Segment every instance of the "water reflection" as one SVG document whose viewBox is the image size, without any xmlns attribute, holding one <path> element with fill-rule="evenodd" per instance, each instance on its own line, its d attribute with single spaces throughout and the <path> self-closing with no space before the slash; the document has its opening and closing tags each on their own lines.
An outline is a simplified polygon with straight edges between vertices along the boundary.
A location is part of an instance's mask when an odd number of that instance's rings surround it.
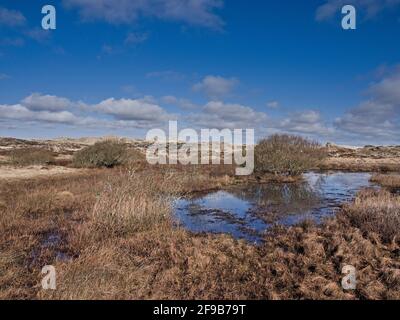
<svg viewBox="0 0 400 320">
<path fill-rule="evenodd" d="M 306 219 L 312 219 L 318 222 L 325 217 L 334 214 L 343 202 L 350 201 L 361 188 L 370 186 L 370 174 L 366 173 L 309 173 L 305 175 L 305 182 L 293 184 L 257 184 L 241 186 L 237 186 L 190 199 L 182 199 L 177 201 L 175 215 L 180 224 L 194 232 L 205 232 L 228 233 L 237 238 L 243 238 L 253 241 L 258 241 L 262 233 L 273 223 L 279 223 L 285 225 L 291 225 Z"/>
</svg>

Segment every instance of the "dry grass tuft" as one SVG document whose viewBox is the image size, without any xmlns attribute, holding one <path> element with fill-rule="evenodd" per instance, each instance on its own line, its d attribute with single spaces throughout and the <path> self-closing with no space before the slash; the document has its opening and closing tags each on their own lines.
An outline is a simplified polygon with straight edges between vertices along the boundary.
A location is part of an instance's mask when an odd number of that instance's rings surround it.
<svg viewBox="0 0 400 320">
<path fill-rule="evenodd" d="M 371 178 L 371 182 L 377 183 L 382 186 L 385 187 L 393 189 L 397 189 L 400 188 L 400 175 L 398 174 L 376 174 Z"/>
<path fill-rule="evenodd" d="M 368 233 L 377 233 L 383 241 L 387 243 L 398 241 L 396 242 L 400 243 L 400 197 L 383 190 L 379 191 L 367 189 L 359 193 L 359 194 L 354 203 L 344 207 L 343 214 L 351 223 L 362 231 Z"/>
<path fill-rule="evenodd" d="M 106 183 L 102 192 L 98 197 L 92 212 L 92 221 L 95 233 L 104 237 L 108 237 L 113 234 L 122 236 L 140 231 L 148 230 L 156 225 L 169 222 L 172 208 L 172 202 L 177 193 L 179 186 L 179 182 L 171 174 L 165 173 L 138 173 L 129 171 L 113 177 Z"/>
</svg>

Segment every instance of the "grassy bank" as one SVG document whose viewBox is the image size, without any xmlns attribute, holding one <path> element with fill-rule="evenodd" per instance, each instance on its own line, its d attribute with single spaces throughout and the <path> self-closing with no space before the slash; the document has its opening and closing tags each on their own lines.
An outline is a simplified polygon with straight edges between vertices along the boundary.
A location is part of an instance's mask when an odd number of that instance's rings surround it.
<svg viewBox="0 0 400 320">
<path fill-rule="evenodd" d="M 400 187 L 400 174 L 376 174 L 371 178 L 371 182 L 377 183 L 378 184 L 384 187 L 394 189 L 399 189 Z"/>
<path fill-rule="evenodd" d="M 398 197 L 382 192 L 365 191 L 333 219 L 320 228 L 308 223 L 290 228 L 276 228 L 267 235 L 263 245 L 254 246 L 226 235 L 195 235 L 174 227 L 171 218 L 171 198 L 188 192 L 217 188 L 232 182 L 225 168 L 218 173 L 212 168 L 163 168 L 147 171 L 119 169 L 107 170 L 94 170 L 89 173 L 69 177 L 2 183 L 0 191 L 0 298 L 57 299 L 152 299 L 157 298 L 194 299 L 294 299 L 311 298 L 334 299 L 400 299 L 399 222 L 400 201 Z M 340 285 L 342 266 L 352 264 L 357 270 L 358 290 L 344 292 Z M 40 270 L 46 264 L 55 265 L 57 273 L 57 291 L 43 291 L 40 286 L 41 277 Z"/>
</svg>

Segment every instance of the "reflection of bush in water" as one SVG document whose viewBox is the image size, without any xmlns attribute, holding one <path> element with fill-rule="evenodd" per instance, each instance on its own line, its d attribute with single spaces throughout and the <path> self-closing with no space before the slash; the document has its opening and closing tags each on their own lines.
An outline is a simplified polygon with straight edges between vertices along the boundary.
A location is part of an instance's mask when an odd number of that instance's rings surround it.
<svg viewBox="0 0 400 320">
<path fill-rule="evenodd" d="M 268 210 L 278 211 L 283 214 L 294 213 L 301 213 L 301 211 L 306 211 L 311 209 L 321 202 L 321 195 L 317 188 L 313 188 L 307 183 L 300 183 L 296 184 L 270 184 L 246 186 L 246 188 L 234 188 L 228 192 L 245 201 L 251 202 L 261 210 L 270 209 Z"/>
</svg>

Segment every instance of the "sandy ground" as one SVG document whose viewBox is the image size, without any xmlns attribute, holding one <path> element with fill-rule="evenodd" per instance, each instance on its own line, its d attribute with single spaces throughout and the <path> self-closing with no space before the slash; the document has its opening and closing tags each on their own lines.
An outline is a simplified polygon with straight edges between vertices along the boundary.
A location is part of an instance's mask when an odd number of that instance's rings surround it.
<svg viewBox="0 0 400 320">
<path fill-rule="evenodd" d="M 82 171 L 81 169 L 77 169 L 64 167 L 60 166 L 34 166 L 24 167 L 4 166 L 0 166 L 0 180 L 28 179 L 31 178 L 51 176 L 58 175 L 70 174 L 75 173 Z"/>
<path fill-rule="evenodd" d="M 330 169 L 358 171 L 400 171 L 400 158 L 384 158 L 380 159 L 366 158 L 359 158 L 343 157 L 341 158 L 330 158 L 326 159 L 321 167 L 324 169 Z"/>
</svg>

